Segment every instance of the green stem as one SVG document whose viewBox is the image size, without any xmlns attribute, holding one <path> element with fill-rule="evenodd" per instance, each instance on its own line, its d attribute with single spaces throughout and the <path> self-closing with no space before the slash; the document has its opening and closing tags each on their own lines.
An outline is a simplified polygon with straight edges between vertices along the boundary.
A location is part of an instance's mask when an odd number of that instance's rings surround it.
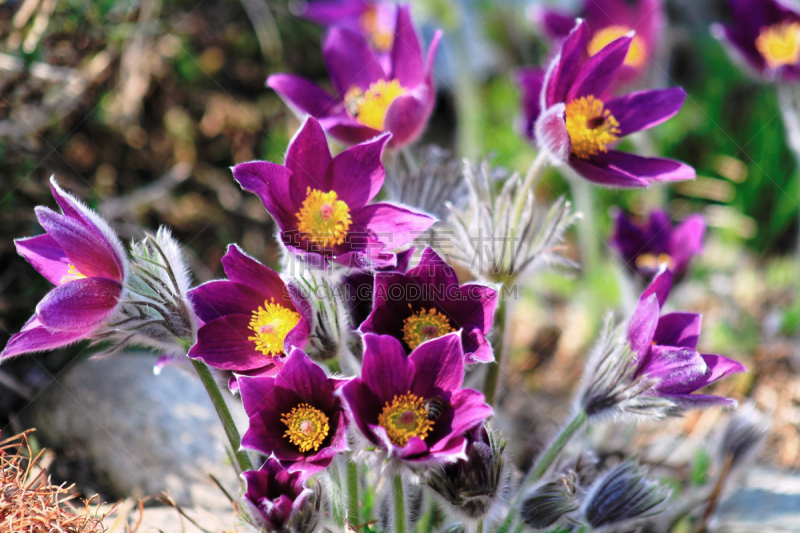
<svg viewBox="0 0 800 533">
<path fill-rule="evenodd" d="M 237 474 L 245 471 L 252 470 L 252 466 L 250 462 L 249 458 L 244 450 L 240 450 L 241 443 L 241 439 L 230 412 L 218 386 L 207 364 L 201 361 L 192 359 L 192 363 L 206 390 L 212 402 L 223 427 L 237 462 L 238 463 Z"/>
<path fill-rule="evenodd" d="M 347 481 L 348 523 L 354 525 L 360 524 L 359 513 L 359 508 L 360 504 L 359 499 L 359 485 L 358 466 L 353 460 L 348 460 L 347 467 Z"/>
<path fill-rule="evenodd" d="M 600 255 L 599 240 L 593 224 L 596 222 L 594 196 L 591 184 L 568 169 L 566 173 L 571 187 L 573 199 L 575 203 L 576 210 L 582 213 L 582 219 L 577 225 L 577 229 L 581 255 L 581 260 L 584 270 L 584 276 L 596 270 L 599 264 Z"/>
<path fill-rule="evenodd" d="M 483 533 L 484 526 L 484 522 L 482 518 L 478 521 L 476 528 L 476 533 Z"/>
<path fill-rule="evenodd" d="M 394 528 L 393 533 L 406 533 L 406 522 L 404 492 L 402 474 L 396 474 L 393 481 Z"/>
<path fill-rule="evenodd" d="M 563 450 L 568 443 L 587 421 L 587 415 L 581 410 L 579 410 L 568 425 L 562 429 L 559 434 L 530 470 L 521 484 L 513 501 L 508 515 L 498 531 L 509 531 L 517 513 L 519 505 L 523 496 L 528 488 L 541 479 Z"/>
<path fill-rule="evenodd" d="M 496 395 L 501 368 L 501 364 L 505 361 L 510 350 L 511 324 L 509 309 L 509 298 L 505 297 L 501 297 L 498 302 L 494 322 L 497 332 L 493 342 L 493 349 L 495 360 L 488 364 L 486 372 L 483 390 L 487 403 L 492 405 L 496 399 Z"/>
<path fill-rule="evenodd" d="M 800 115 L 797 110 L 794 92 L 797 87 L 782 84 L 778 84 L 777 89 L 778 101 L 786 135 L 787 144 L 795 159 L 798 169 L 800 169 Z M 795 253 L 796 255 L 796 273 L 797 281 L 796 290 L 800 295 L 800 208 L 797 212 L 798 222 L 798 236 Z"/>
</svg>

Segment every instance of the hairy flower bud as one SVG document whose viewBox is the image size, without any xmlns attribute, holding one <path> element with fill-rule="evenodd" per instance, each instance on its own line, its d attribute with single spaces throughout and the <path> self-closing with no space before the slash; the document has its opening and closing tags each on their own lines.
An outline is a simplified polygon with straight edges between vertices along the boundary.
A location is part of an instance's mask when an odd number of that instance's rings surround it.
<svg viewBox="0 0 800 533">
<path fill-rule="evenodd" d="M 506 441 L 501 437 L 495 436 L 490 429 L 480 426 L 470 434 L 466 451 L 467 459 L 458 461 L 434 471 L 428 480 L 428 484 L 445 502 L 452 511 L 469 519 L 478 519 L 491 514 L 497 503 L 502 501 L 508 489 L 509 473 L 506 467 L 504 453 Z"/>
<path fill-rule="evenodd" d="M 595 529 L 628 524 L 647 518 L 663 511 L 662 505 L 669 496 L 669 491 L 657 483 L 647 478 L 644 472 L 638 469 L 634 464 L 627 462 L 619 465 L 608 472 L 593 485 L 588 492 L 583 505 L 582 514 L 586 522 Z"/>
<path fill-rule="evenodd" d="M 580 506 L 576 481 L 577 476 L 571 473 L 556 480 L 543 483 L 536 487 L 532 488 L 523 500 L 520 510 L 522 520 L 533 529 L 542 529 L 550 527 L 557 523 L 566 515 L 577 510 Z"/>
<path fill-rule="evenodd" d="M 746 403 L 737 410 L 730 418 L 723 431 L 719 447 L 719 455 L 724 462 L 730 457 L 731 467 L 735 467 L 745 462 L 756 453 L 765 440 L 771 424 L 771 417 L 757 409 L 753 403 Z"/>
</svg>

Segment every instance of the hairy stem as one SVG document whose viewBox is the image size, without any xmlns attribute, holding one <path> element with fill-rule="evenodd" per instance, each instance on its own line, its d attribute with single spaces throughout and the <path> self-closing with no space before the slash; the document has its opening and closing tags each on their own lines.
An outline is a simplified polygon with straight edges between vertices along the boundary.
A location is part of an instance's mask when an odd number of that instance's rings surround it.
<svg viewBox="0 0 800 533">
<path fill-rule="evenodd" d="M 356 525 L 360 524 L 359 511 L 360 502 L 359 501 L 359 486 L 358 465 L 353 461 L 348 458 L 347 465 L 347 499 L 348 523 Z"/>
<path fill-rule="evenodd" d="M 241 443 L 241 439 L 230 412 L 219 388 L 207 364 L 201 361 L 192 359 L 192 363 L 206 390 L 212 402 L 223 427 L 236 460 L 237 471 L 237 475 L 244 471 L 252 470 L 252 466 L 250 462 L 249 458 L 244 450 L 240 450 Z"/>
<path fill-rule="evenodd" d="M 494 323 L 496 328 L 495 337 L 492 343 L 495 360 L 488 364 L 486 372 L 483 390 L 487 403 L 491 405 L 495 402 L 501 368 L 501 364 L 505 361 L 510 350 L 510 345 L 511 329 L 512 325 L 509 312 L 510 302 L 508 298 L 500 298 L 496 310 Z"/>
<path fill-rule="evenodd" d="M 582 214 L 583 220 L 576 224 L 580 249 L 581 261 L 583 266 L 584 276 L 598 268 L 600 257 L 599 240 L 595 229 L 592 225 L 595 221 L 595 200 L 591 184 L 568 168 L 565 174 L 568 178 L 576 210 Z"/>
<path fill-rule="evenodd" d="M 393 505 L 393 516 L 394 526 L 393 533 L 406 533 L 406 525 L 405 502 L 402 474 L 396 474 L 393 481 L 392 491 Z"/>
</svg>

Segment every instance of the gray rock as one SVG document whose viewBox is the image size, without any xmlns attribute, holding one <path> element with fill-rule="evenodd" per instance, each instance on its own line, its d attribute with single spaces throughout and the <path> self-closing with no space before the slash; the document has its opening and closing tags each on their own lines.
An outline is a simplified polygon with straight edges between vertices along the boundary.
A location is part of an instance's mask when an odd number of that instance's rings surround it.
<svg viewBox="0 0 800 533">
<path fill-rule="evenodd" d="M 37 429 L 37 434 L 46 446 L 68 451 L 87 459 L 97 477 L 118 497 L 126 496 L 141 497 L 166 491 L 181 505 L 202 507 L 208 509 L 230 509 L 227 499 L 211 481 L 208 474 L 215 475 L 232 494 L 236 494 L 237 481 L 225 451 L 226 438 L 200 380 L 188 370 L 175 365 L 167 367 L 157 376 L 153 374 L 155 356 L 145 353 L 128 353 L 104 359 L 79 361 L 45 388 L 27 410 L 26 422 Z M 231 405 L 231 410 L 239 415 L 238 425 L 247 425 L 241 406 Z"/>
<path fill-rule="evenodd" d="M 800 476 L 783 473 L 757 468 L 748 473 L 743 485 L 737 488 L 722 501 L 715 518 L 712 531 L 716 533 L 771 533 L 800 532 Z"/>
</svg>

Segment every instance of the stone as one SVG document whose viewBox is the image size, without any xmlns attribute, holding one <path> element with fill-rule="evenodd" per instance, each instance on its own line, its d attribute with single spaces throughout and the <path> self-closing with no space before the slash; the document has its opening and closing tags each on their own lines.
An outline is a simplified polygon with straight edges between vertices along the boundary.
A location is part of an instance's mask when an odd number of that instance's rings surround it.
<svg viewBox="0 0 800 533">
<path fill-rule="evenodd" d="M 714 533 L 775 533 L 800 532 L 800 476 L 761 468 L 756 468 L 748 473 L 741 486 L 734 489 L 731 494 L 726 496 L 721 503 L 712 524 Z"/>
<path fill-rule="evenodd" d="M 77 361 L 62 375 L 52 381 L 28 407 L 25 420 L 29 426 L 37 428 L 37 435 L 43 445 L 86 458 L 94 476 L 113 499 L 131 496 L 137 498 L 167 492 L 180 506 L 193 506 L 208 509 L 231 509 L 228 500 L 209 478 L 212 473 L 232 495 L 238 494 L 238 483 L 225 448 L 228 441 L 202 384 L 188 365 L 176 364 L 168 366 L 157 376 L 153 372 L 156 356 L 146 353 L 125 353 L 113 357 Z M 246 425 L 246 417 L 240 404 L 231 397 L 230 407 L 242 432 Z"/>
</svg>

